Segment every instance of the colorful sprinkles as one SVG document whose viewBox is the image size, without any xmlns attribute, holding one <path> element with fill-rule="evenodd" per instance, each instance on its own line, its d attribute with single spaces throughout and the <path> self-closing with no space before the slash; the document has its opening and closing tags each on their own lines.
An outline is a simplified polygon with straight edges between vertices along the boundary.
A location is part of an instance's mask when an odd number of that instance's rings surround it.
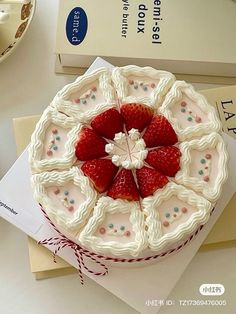
<svg viewBox="0 0 236 314">
<path fill-rule="evenodd" d="M 163 226 L 166 227 L 167 227 L 178 218 L 183 214 L 186 214 L 188 211 L 187 207 L 182 207 L 181 209 L 177 206 L 172 209 L 173 213 L 167 212 L 165 214 L 165 218 L 166 216 L 167 220 L 164 220 L 162 223 Z"/>
<path fill-rule="evenodd" d="M 120 225 L 120 226 L 116 228 L 113 223 L 109 223 L 107 226 L 107 228 L 103 226 L 98 229 L 99 233 L 101 234 L 105 234 L 112 236 L 121 236 L 130 237 L 131 233 L 128 229 L 127 231 L 125 225 Z"/>
<path fill-rule="evenodd" d="M 196 114 L 191 110 L 188 109 L 186 101 L 181 101 L 180 106 L 180 111 L 185 114 L 188 114 L 187 119 L 187 121 L 191 122 L 195 121 L 196 123 L 200 123 L 202 122 L 202 118 Z"/>
<path fill-rule="evenodd" d="M 156 85 L 154 82 L 150 83 L 142 81 L 135 81 L 131 79 L 128 82 L 131 87 L 132 85 L 135 90 L 141 89 L 146 92 L 151 88 L 152 89 L 153 89 L 157 86 Z"/>
<path fill-rule="evenodd" d="M 182 210 L 181 208 L 182 213 L 187 213 L 188 209 L 186 207 L 182 207 Z"/>
<path fill-rule="evenodd" d="M 198 173 L 201 177 L 202 175 L 202 177 L 205 182 L 209 182 L 210 180 L 209 174 L 210 176 L 211 163 L 212 155 L 208 153 L 206 153 L 204 157 L 200 159 L 200 164 L 205 167 L 200 169 L 199 168 Z"/>
<path fill-rule="evenodd" d="M 51 131 L 51 136 L 48 148 L 47 153 L 48 156 L 52 156 L 53 155 L 53 151 L 57 151 L 58 149 L 58 143 L 61 139 L 60 134 L 59 136 L 58 128 L 57 130 L 56 128 Z"/>
<path fill-rule="evenodd" d="M 106 233 L 106 229 L 104 227 L 100 227 L 99 230 L 100 234 L 105 234 Z"/>
<path fill-rule="evenodd" d="M 71 205 L 75 203 L 75 200 L 72 198 L 68 199 L 69 192 L 70 191 L 66 190 L 61 193 L 61 190 L 57 187 L 56 189 L 55 187 L 54 194 L 58 196 L 60 201 L 64 207 L 66 207 L 70 212 L 74 211 L 74 207 L 75 206 Z"/>
<path fill-rule="evenodd" d="M 127 231 L 123 234 L 127 237 L 129 237 L 131 235 L 130 231 Z"/>
<path fill-rule="evenodd" d="M 86 92 L 81 96 L 79 97 L 81 98 L 77 98 L 73 101 L 78 104 L 82 103 L 83 104 L 87 104 L 88 100 L 91 99 L 94 101 L 96 98 L 97 87 L 95 86 L 94 86 Z"/>
</svg>

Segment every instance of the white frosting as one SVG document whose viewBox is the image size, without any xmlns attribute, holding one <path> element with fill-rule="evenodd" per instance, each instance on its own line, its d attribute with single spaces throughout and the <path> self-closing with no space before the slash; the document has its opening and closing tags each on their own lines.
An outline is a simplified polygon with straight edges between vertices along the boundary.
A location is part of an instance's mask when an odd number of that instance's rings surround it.
<svg viewBox="0 0 236 314">
<path fill-rule="evenodd" d="M 223 183 L 227 180 L 227 164 L 228 156 L 225 144 L 222 138 L 219 134 L 215 133 L 210 134 L 205 136 L 200 139 L 195 139 L 189 142 L 185 142 L 181 143 L 179 147 L 182 154 L 180 161 L 180 170 L 177 174 L 175 178 L 177 183 L 185 185 L 198 192 L 201 192 L 205 197 L 211 201 L 216 201 L 219 197 L 221 193 Z M 218 152 L 218 163 L 217 168 L 211 170 L 217 173 L 213 184 L 208 184 L 210 183 L 199 179 L 199 177 L 194 177 L 190 176 L 190 172 L 191 158 L 190 154 L 192 149 L 193 150 L 203 151 L 211 148 L 214 149 Z"/>
<path fill-rule="evenodd" d="M 80 170 L 76 167 L 72 167 L 69 171 L 63 171 L 59 172 L 57 171 L 45 172 L 40 174 L 36 174 L 32 176 L 32 184 L 34 192 L 34 197 L 42 206 L 47 213 L 49 217 L 64 229 L 68 231 L 76 229 L 78 231 L 85 223 L 96 203 L 97 197 L 97 192 L 92 187 L 88 178 L 84 176 Z M 63 206 L 59 207 L 51 197 L 47 194 L 47 188 L 53 186 L 62 187 L 71 181 L 73 181 L 73 183 L 84 197 L 80 200 L 79 193 L 76 197 L 76 201 L 78 202 L 78 206 L 73 213 L 68 214 L 68 212 L 62 207 L 67 207 L 62 204 Z"/>
<path fill-rule="evenodd" d="M 97 252 L 104 254 L 113 254 L 117 256 L 120 256 L 128 254 L 135 257 L 139 255 L 139 253 L 147 247 L 147 235 L 145 230 L 145 226 L 144 213 L 140 209 L 138 202 L 130 202 L 123 200 L 114 200 L 109 197 L 101 197 L 98 201 L 94 209 L 93 216 L 89 220 L 87 224 L 82 231 L 79 237 L 79 240 L 84 246 L 89 247 Z M 100 237 L 95 234 L 98 228 L 104 220 L 107 213 L 113 214 L 117 213 L 124 214 L 130 213 L 130 217 L 129 220 L 133 227 L 133 232 L 135 233 L 135 237 L 131 242 L 123 243 L 115 241 L 110 241 L 106 242 Z"/>
<path fill-rule="evenodd" d="M 112 77 L 117 93 L 118 97 L 122 103 L 142 103 L 156 108 L 160 105 L 162 101 L 164 96 L 167 92 L 175 80 L 175 78 L 173 74 L 169 72 L 156 70 L 150 67 L 140 67 L 133 65 L 129 65 L 119 68 L 115 68 L 112 73 Z M 139 82 L 148 81 L 152 82 L 154 80 L 156 84 L 155 88 L 151 89 L 151 92 L 147 93 L 147 97 L 141 93 L 141 95 L 135 94 L 136 95 L 129 94 L 129 77 Z"/>
<path fill-rule="evenodd" d="M 211 207 L 212 209 L 212 204 L 204 198 L 198 195 L 194 192 L 172 182 L 169 182 L 165 187 L 158 191 L 152 196 L 145 198 L 142 203 L 144 212 L 147 216 L 146 221 L 148 228 L 148 235 L 149 247 L 154 251 L 158 251 L 162 249 L 166 246 L 176 242 L 182 239 L 187 235 L 191 234 L 200 224 L 204 224 L 209 218 Z M 171 232 L 164 234 L 163 233 L 158 211 L 157 209 L 161 206 L 164 201 L 169 199 L 173 195 L 177 196 L 177 198 L 192 206 L 196 209 L 196 212 L 192 214 L 188 220 L 183 223 L 180 223 L 176 229 Z"/>
<path fill-rule="evenodd" d="M 77 119 L 81 122 L 86 123 L 90 122 L 92 118 L 106 110 L 115 106 L 115 92 L 111 84 L 111 76 L 109 70 L 105 68 L 100 68 L 95 71 L 89 74 L 81 76 L 74 82 L 65 86 L 62 90 L 58 92 L 53 101 L 53 106 L 59 111 L 64 113 Z M 73 103 L 70 99 L 71 95 L 72 95 L 81 89 L 96 82 L 98 79 L 98 86 L 99 92 L 103 95 L 104 101 L 96 103 L 96 101 L 86 110 L 84 107 L 82 111 L 80 104 Z M 82 96 L 87 93 L 85 92 Z"/>
<path fill-rule="evenodd" d="M 221 125 L 214 108 L 209 104 L 204 96 L 196 92 L 192 86 L 183 81 L 176 81 L 173 85 L 171 89 L 167 94 L 163 103 L 159 110 L 169 121 L 177 134 L 180 141 L 182 141 L 213 132 L 218 132 Z M 173 107 L 186 95 L 191 101 L 207 118 L 200 123 L 196 123 L 183 127 L 182 124 L 183 124 L 180 117 L 175 117 L 172 111 Z"/>
<path fill-rule="evenodd" d="M 57 169 L 62 170 L 70 168 L 76 160 L 75 151 L 75 145 L 77 138 L 78 134 L 82 127 L 74 118 L 68 117 L 61 113 L 56 111 L 54 108 L 48 107 L 44 112 L 36 126 L 31 138 L 31 142 L 29 148 L 29 161 L 31 168 L 33 172 L 38 172 Z M 49 158 L 43 158 L 43 154 L 45 149 L 44 145 L 46 134 L 47 128 L 52 124 L 56 125 L 68 131 L 67 136 L 67 140 L 64 144 L 63 141 L 59 144 L 64 145 L 63 155 L 58 157 L 53 155 Z"/>
<path fill-rule="evenodd" d="M 198 226 L 208 221 L 210 209 L 213 207 L 209 201 L 214 202 L 219 198 L 223 184 L 227 176 L 227 152 L 221 136 L 213 131 L 219 131 L 220 124 L 215 112 L 203 96 L 195 92 L 191 85 L 178 81 L 173 84 L 176 78 L 170 73 L 156 70 L 149 67 L 126 66 L 122 68 L 115 68 L 111 73 L 105 68 L 98 69 L 92 73 L 81 76 L 75 82 L 64 87 L 55 97 L 51 105 L 45 110 L 34 131 L 29 148 L 29 162 L 33 172 L 32 183 L 35 198 L 43 207 L 56 226 L 74 241 L 95 252 L 117 256 L 138 256 L 141 252 L 146 254 L 149 249 L 155 251 L 163 250 L 172 246 L 195 231 Z M 180 169 L 175 178 L 175 183 L 171 182 L 151 196 L 143 199 L 141 204 L 145 211 L 140 210 L 140 203 L 110 198 L 97 193 L 87 176 L 86 178 L 76 166 L 75 146 L 83 126 L 89 124 L 92 118 L 104 111 L 112 107 L 120 109 L 120 103 L 143 103 L 154 108 L 155 114 L 160 112 L 169 120 L 177 134 L 182 155 L 180 161 Z M 148 150 L 139 130 L 132 129 L 127 133 L 117 133 L 113 140 L 108 140 L 105 149 L 113 163 L 117 166 L 129 169 L 140 169 L 144 165 Z M 132 230 L 129 236 L 122 230 L 113 231 L 108 229 L 105 235 L 99 234 L 98 229 L 104 222 L 108 223 L 111 217 L 116 227 L 125 221 L 127 230 Z M 209 182 L 204 181 L 200 175 L 196 175 L 201 151 L 205 155 L 210 152 L 212 156 L 212 161 L 206 160 L 204 176 L 209 177 Z M 185 203 L 188 209 L 176 214 L 172 209 L 180 205 L 183 210 Z M 168 224 L 163 221 L 168 205 L 172 208 L 168 215 Z M 63 192 L 66 188 L 70 190 L 70 198 L 63 197 Z M 183 101 L 187 103 L 182 111 L 180 106 Z M 54 187 L 58 187 L 60 191 L 55 193 Z M 160 208 L 158 206 L 165 203 L 166 207 Z M 55 127 L 59 133 L 54 134 Z M 203 195 L 197 195 L 193 190 Z M 168 91 L 173 83 L 172 90 Z M 93 96 L 96 89 L 97 94 Z M 87 103 L 82 103 L 87 99 Z"/>
<path fill-rule="evenodd" d="M 122 144 L 124 144 L 126 140 L 126 136 L 125 133 L 119 132 L 120 133 L 116 133 L 114 139 L 114 141 L 118 144 L 124 145 Z"/>
<path fill-rule="evenodd" d="M 218 170 L 217 172 L 218 167 L 219 155 L 215 148 L 211 148 L 211 149 L 207 148 L 209 149 L 203 151 L 199 151 L 195 149 L 191 150 L 190 155 L 191 160 L 189 177 L 197 177 L 201 180 L 202 180 L 209 183 L 208 184 L 212 186 L 215 185 L 215 180 L 218 174 Z"/>
<path fill-rule="evenodd" d="M 148 152 L 146 149 L 146 145 L 144 141 L 141 137 L 140 132 L 136 129 L 132 128 L 128 133 L 128 135 L 122 132 L 115 134 L 114 141 L 113 143 L 106 144 L 105 151 L 112 157 L 112 161 L 117 167 L 121 166 L 127 169 L 131 169 L 135 168 L 139 169 L 143 167 L 144 161 L 147 156 Z"/>
</svg>

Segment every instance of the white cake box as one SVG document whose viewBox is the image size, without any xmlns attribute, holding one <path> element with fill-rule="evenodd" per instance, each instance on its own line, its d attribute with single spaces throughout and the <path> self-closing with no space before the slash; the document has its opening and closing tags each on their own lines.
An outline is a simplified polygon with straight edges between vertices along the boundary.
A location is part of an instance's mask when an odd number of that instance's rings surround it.
<svg viewBox="0 0 236 314">
<path fill-rule="evenodd" d="M 165 300 L 177 282 L 192 259 L 235 191 L 236 181 L 236 171 L 233 158 L 235 154 L 235 140 L 225 135 L 224 138 L 228 145 L 228 150 L 231 157 L 229 163 L 229 179 L 225 184 L 223 190 L 222 195 L 210 219 L 198 235 L 186 246 L 180 251 L 161 260 L 157 261 L 157 263 L 140 268 L 136 268 L 131 266 L 122 268 L 109 266 L 109 273 L 105 276 L 97 276 L 87 272 L 86 270 L 82 268 L 83 272 L 99 284 L 142 313 L 156 313 L 159 307 L 149 307 L 146 302 L 147 300 L 154 299 Z M 19 228 L 37 241 L 41 241 L 53 237 L 58 237 L 58 234 L 47 221 L 40 210 L 40 208 L 33 198 L 30 180 L 31 175 L 28 163 L 28 154 L 27 148 L 0 182 L 0 216 Z M 78 261 L 72 249 L 68 246 L 59 251 L 58 255 L 64 259 L 73 266 L 78 268 Z M 91 67 L 91 70 L 100 66 L 112 66 L 99 58 Z M 99 272 L 103 270 L 97 264 L 93 264 L 85 259 L 86 265 L 91 269 Z M 50 245 L 48 247 L 52 251 L 59 247 Z M 138 280 L 143 285 L 136 285 Z"/>
<path fill-rule="evenodd" d="M 182 0 L 178 1 L 172 0 L 167 1 L 159 0 L 144 0 L 140 2 L 125 0 L 82 1 L 70 0 L 60 0 L 55 51 L 62 67 L 87 67 L 95 60 L 96 56 L 100 56 L 115 65 L 120 66 L 128 64 L 136 64 L 142 66 L 150 65 L 156 68 L 170 71 L 174 73 L 204 75 L 236 77 L 236 58 L 235 54 L 236 48 L 235 34 L 236 24 L 236 3 L 229 1 L 202 0 L 194 1 Z"/>
</svg>

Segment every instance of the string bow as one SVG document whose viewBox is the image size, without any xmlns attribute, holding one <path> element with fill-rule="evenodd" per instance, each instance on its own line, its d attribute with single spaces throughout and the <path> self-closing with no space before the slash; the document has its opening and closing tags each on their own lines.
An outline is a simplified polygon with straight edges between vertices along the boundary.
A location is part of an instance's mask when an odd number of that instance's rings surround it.
<svg viewBox="0 0 236 314">
<path fill-rule="evenodd" d="M 60 236 L 53 237 L 39 241 L 38 242 L 39 245 L 55 246 L 55 250 L 53 252 L 53 259 L 56 264 L 56 255 L 57 257 L 59 251 L 67 247 L 71 248 L 73 251 L 77 261 L 78 268 L 78 272 L 80 277 L 80 281 L 83 286 L 84 282 L 82 270 L 82 268 L 86 270 L 87 272 L 97 276 L 104 276 L 108 274 L 108 267 L 104 264 L 98 259 L 91 255 L 92 254 L 88 250 L 84 249 L 79 245 L 75 243 L 60 232 L 52 222 L 40 204 L 41 208 L 41 209 L 44 214 L 44 215 L 51 225 L 59 235 Z M 99 265 L 102 269 L 103 270 L 99 272 L 91 269 L 87 267 L 84 261 L 84 257 L 86 257 L 94 262 Z"/>
</svg>

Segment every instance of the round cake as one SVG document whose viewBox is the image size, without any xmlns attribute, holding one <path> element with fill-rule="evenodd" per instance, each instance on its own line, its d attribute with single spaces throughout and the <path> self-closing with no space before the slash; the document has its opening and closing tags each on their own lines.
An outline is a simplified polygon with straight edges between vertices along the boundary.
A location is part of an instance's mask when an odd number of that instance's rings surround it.
<svg viewBox="0 0 236 314">
<path fill-rule="evenodd" d="M 90 251 L 107 256 L 127 258 L 153 255 L 175 247 L 190 237 L 199 227 L 207 222 L 217 200 L 220 196 L 223 184 L 227 177 L 227 154 L 224 142 L 219 133 L 221 126 L 214 109 L 203 96 L 196 92 L 191 85 L 183 81 L 177 81 L 171 73 L 154 69 L 150 67 L 140 67 L 131 65 L 114 69 L 100 68 L 93 72 L 79 77 L 76 81 L 59 91 L 40 119 L 32 136 L 29 152 L 29 160 L 32 171 L 32 182 L 34 197 L 60 232 L 76 243 Z"/>
</svg>

